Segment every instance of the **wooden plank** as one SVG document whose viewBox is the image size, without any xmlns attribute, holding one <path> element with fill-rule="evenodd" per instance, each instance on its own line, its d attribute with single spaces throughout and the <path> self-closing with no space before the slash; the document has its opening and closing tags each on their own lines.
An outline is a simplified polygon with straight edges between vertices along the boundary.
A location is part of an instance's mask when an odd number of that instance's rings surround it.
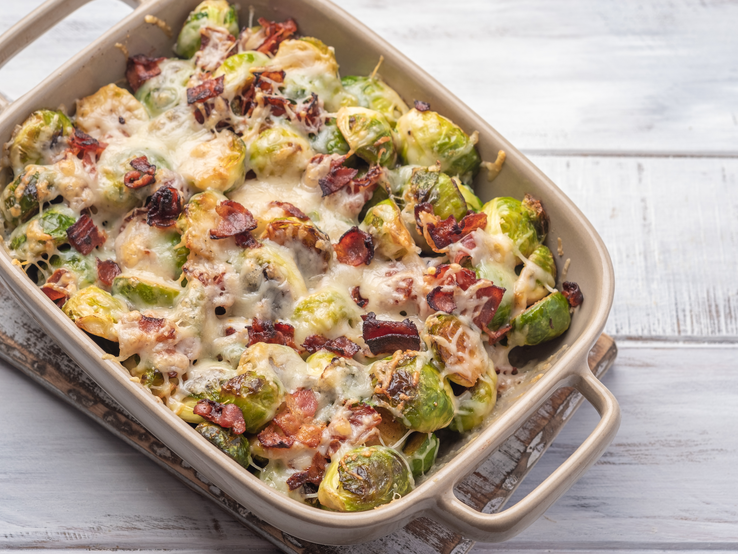
<svg viewBox="0 0 738 554">
<path fill-rule="evenodd" d="M 734 99 L 738 79 L 734 54 L 738 49 L 738 35 L 735 31 L 738 7 L 735 3 L 692 0 L 612 3 L 575 1 L 562 2 L 498 0 L 424 1 L 420 10 L 415 0 L 337 0 L 339 5 L 368 25 L 437 78 L 517 146 L 529 152 L 595 152 L 738 155 L 738 105 Z M 98 0 L 71 17 L 0 72 L 0 91 L 17 98 L 130 10 L 117 0 Z M 0 32 L 41 1 L 4 2 Z"/>
<path fill-rule="evenodd" d="M 244 507 L 205 480 L 200 474 L 146 431 L 78 368 L 61 350 L 14 302 L 5 289 L 0 289 L 0 298 L 4 307 L 4 316 L 0 322 L 0 357 L 16 366 L 34 380 L 74 406 L 173 474 L 198 493 L 215 501 L 261 537 L 289 552 L 312 553 L 343 552 L 347 549 L 315 545 L 290 537 L 256 518 Z M 571 389 L 561 389 L 478 470 L 458 487 L 459 496 L 478 509 L 499 510 L 583 399 Z M 423 517 L 387 538 L 350 548 L 353 553 L 432 552 L 467 551 L 473 543 Z M 590 354 L 590 364 L 595 374 L 602 375 L 612 364 L 617 352 L 614 342 L 604 335 Z M 0 536 L 0 545 L 10 548 L 43 542 L 43 538 L 31 534 L 20 539 L 15 533 L 5 532 L 5 540 Z M 103 547 L 97 534 L 88 529 L 69 546 Z M 171 520 L 154 521 L 154 528 L 171 527 Z M 15 396 L 23 406 L 35 405 Z M 28 436 L 31 430 L 24 430 L 23 436 Z M 0 502 L 0 517 L 4 510 Z M 41 423 L 33 418 L 31 424 Z M 0 468 L 4 464 L 0 454 Z M 131 525 L 130 518 L 126 518 L 127 525 Z"/>
<path fill-rule="evenodd" d="M 616 291 L 611 315 L 605 331 L 617 340 L 632 339 L 735 341 L 738 337 L 738 299 L 735 284 L 738 229 L 738 159 L 637 158 L 532 156 L 532 160 L 564 190 L 595 226 L 608 247 L 615 269 Z M 572 253 L 564 244 L 565 258 Z"/>
</svg>

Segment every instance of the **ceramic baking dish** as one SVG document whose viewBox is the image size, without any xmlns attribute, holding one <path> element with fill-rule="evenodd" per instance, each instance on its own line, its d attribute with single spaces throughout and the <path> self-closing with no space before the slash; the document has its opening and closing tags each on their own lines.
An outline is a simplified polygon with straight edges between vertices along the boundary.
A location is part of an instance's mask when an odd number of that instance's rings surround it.
<svg viewBox="0 0 738 554">
<path fill-rule="evenodd" d="M 315 36 L 334 47 L 343 74 L 369 74 L 383 54 L 382 77 L 408 101 L 421 99 L 468 131 L 478 130 L 480 155 L 486 160 L 494 160 L 500 148 L 508 154 L 503 170 L 494 182 L 488 183 L 483 170 L 474 185 L 483 202 L 497 196 L 522 197 L 527 191 L 542 200 L 553 223 L 548 237 L 561 238 L 571 261 L 568 279 L 579 283 L 586 299 L 573 318 L 570 330 L 550 345 L 549 352 L 559 352 L 551 369 L 502 415 L 480 432 L 457 440 L 440 459 L 432 474 L 407 496 L 375 510 L 358 513 L 333 513 L 301 504 L 272 489 L 217 450 L 143 388 L 132 383 L 122 366 L 103 357 L 103 351 L 88 338 L 13 264 L 5 248 L 0 248 L 0 275 L 19 302 L 95 381 L 163 442 L 224 491 L 267 522 L 297 537 L 323 544 L 354 544 L 387 535 L 417 517 L 428 516 L 468 537 L 486 541 L 503 541 L 513 536 L 535 520 L 598 459 L 619 428 L 620 414 L 616 399 L 588 370 L 587 354 L 602 331 L 612 302 L 614 288 L 612 263 L 601 239 L 582 213 L 547 177 L 484 121 L 437 82 L 359 22 L 326 0 L 237 0 L 243 19 L 253 5 L 256 15 L 279 21 L 293 16 L 303 35 Z M 560 386 L 575 386 L 597 410 L 602 418 L 593 432 L 566 462 L 517 505 L 496 514 L 479 513 L 456 499 L 453 486 L 470 473 L 532 414 Z M 124 75 L 126 59 L 115 43 L 125 44 L 131 54 L 171 56 L 173 40 L 160 29 L 144 21 L 145 15 L 154 15 L 178 30 L 198 0 L 149 0 L 140 5 L 129 0 L 136 10 L 19 100 L 9 105 L 0 116 L 0 141 L 5 144 L 18 124 L 36 109 L 74 106 L 76 99 L 90 94 L 107 83 L 120 81 Z M 51 26 L 89 0 L 49 0 L 0 38 L 0 66 Z"/>
</svg>

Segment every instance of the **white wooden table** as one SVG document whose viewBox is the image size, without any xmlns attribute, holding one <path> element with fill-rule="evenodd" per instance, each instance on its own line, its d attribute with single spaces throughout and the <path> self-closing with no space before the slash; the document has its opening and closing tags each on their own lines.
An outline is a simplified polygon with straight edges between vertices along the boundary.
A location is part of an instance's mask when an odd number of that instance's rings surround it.
<svg viewBox="0 0 738 554">
<path fill-rule="evenodd" d="M 617 288 L 614 307 L 606 331 L 618 340 L 621 354 L 604 381 L 621 402 L 624 424 L 608 452 L 548 513 L 520 536 L 502 545 L 476 544 L 474 551 L 662 551 L 738 550 L 738 80 L 738 4 L 721 2 L 492 1 L 342 0 L 338 3 L 369 25 L 455 92 L 538 164 L 586 213 L 606 241 L 615 265 Z M 274 551 L 273 547 L 98 426 L 8 366 L 0 364 L 3 422 L 0 438 L 0 549 Z M 15 99 L 126 14 L 130 8 L 114 0 L 98 0 L 67 19 L 0 71 L 0 92 Z M 580 409 L 515 495 L 520 498 L 568 456 L 597 422 L 593 409 Z M 0 33 L 39 4 L 40 0 L 0 0 Z M 31 406 L 41 417 L 24 417 Z"/>
</svg>

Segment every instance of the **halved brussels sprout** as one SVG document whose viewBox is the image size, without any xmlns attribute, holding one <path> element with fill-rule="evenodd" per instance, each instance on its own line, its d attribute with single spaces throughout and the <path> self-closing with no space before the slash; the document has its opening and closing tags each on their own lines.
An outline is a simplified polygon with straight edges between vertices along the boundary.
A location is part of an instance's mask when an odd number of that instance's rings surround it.
<svg viewBox="0 0 738 554">
<path fill-rule="evenodd" d="M 475 147 L 475 141 L 460 128 L 448 119 L 431 110 L 421 112 L 416 109 L 412 109 L 397 121 L 396 128 L 399 152 L 405 163 L 429 167 L 439 162 L 441 171 L 452 176 L 458 176 L 464 183 L 469 183 L 478 171 L 481 161 Z"/>
<path fill-rule="evenodd" d="M 405 459 L 395 450 L 381 446 L 358 447 L 346 453 L 339 459 L 333 461 L 327 470 L 318 490 L 318 499 L 323 506 L 336 511 L 349 512 L 369 510 L 402 497 L 413 489 L 414 481 Z"/>
<path fill-rule="evenodd" d="M 419 252 L 412 236 L 403 222 L 400 210 L 392 199 L 387 199 L 377 204 L 368 210 L 360 227 L 374 237 L 375 254 L 394 260 L 399 259 L 412 252 Z"/>
<path fill-rule="evenodd" d="M 151 273 L 170 280 L 175 280 L 180 277 L 184 263 L 186 262 L 189 251 L 185 246 L 181 246 L 182 238 L 178 232 L 171 230 L 148 225 L 144 218 L 138 217 L 127 222 L 115 241 L 116 259 L 123 272 L 134 269 Z"/>
<path fill-rule="evenodd" d="M 490 365 L 490 361 L 482 343 L 479 331 L 472 329 L 457 316 L 448 314 L 436 314 L 426 319 L 424 337 L 433 352 L 445 364 L 445 373 L 448 379 L 464 387 L 469 387 L 475 384 L 480 375 L 486 373 Z"/>
<path fill-rule="evenodd" d="M 346 155 L 351 149 L 338 128 L 335 118 L 332 118 L 326 122 L 321 129 L 316 135 L 311 138 L 311 146 L 317 153 L 326 154 L 333 154 Z"/>
<path fill-rule="evenodd" d="M 490 259 L 485 259 L 475 268 L 478 277 L 492 281 L 494 285 L 504 288 L 505 290 L 502 300 L 489 326 L 492 330 L 497 330 L 502 326 L 507 323 L 511 316 L 514 302 L 514 289 L 517 277 L 514 268 Z"/>
<path fill-rule="evenodd" d="M 112 294 L 126 298 L 129 302 L 138 308 L 143 309 L 161 306 L 172 307 L 182 290 L 178 283 L 158 278 L 154 275 L 143 277 L 139 274 L 136 275 L 120 275 L 114 279 L 112 287 Z"/>
<path fill-rule="evenodd" d="M 57 205 L 46 210 L 41 214 L 35 216 L 25 223 L 16 228 L 9 237 L 9 247 L 13 252 L 13 256 L 23 260 L 30 259 L 45 253 L 51 255 L 57 247 L 67 241 L 67 229 L 76 222 L 76 214 L 70 209 L 63 205 Z"/>
<path fill-rule="evenodd" d="M 146 367 L 145 363 L 140 363 L 138 367 L 131 371 L 132 376 L 139 378 L 139 383 L 149 389 L 153 395 L 162 398 L 166 398 L 175 389 L 176 385 L 169 378 L 165 379 L 160 371 L 152 367 Z"/>
<path fill-rule="evenodd" d="M 223 192 L 228 192 L 238 187 L 244 182 L 245 172 L 246 147 L 242 139 L 230 130 L 222 130 L 208 140 L 196 143 L 190 148 L 187 156 L 179 166 L 179 172 L 189 184 L 202 191 L 212 189 Z"/>
<path fill-rule="evenodd" d="M 454 416 L 453 392 L 449 385 L 437 370 L 421 356 L 413 352 L 403 352 L 397 351 L 393 357 L 378 361 L 370 366 L 370 372 L 375 389 L 374 399 L 381 405 L 385 406 L 403 421 L 408 428 L 421 432 L 428 433 L 447 426 Z"/>
<path fill-rule="evenodd" d="M 296 133 L 281 124 L 262 131 L 259 135 L 249 146 L 249 168 L 253 170 L 260 179 L 271 176 L 281 176 L 297 178 L 304 171 L 314 154 L 308 142 Z"/>
<path fill-rule="evenodd" d="M 487 224 L 485 231 L 492 235 L 502 234 L 508 237 L 525 257 L 530 256 L 540 243 L 539 237 L 533 220 L 531 211 L 518 200 L 511 197 L 497 197 L 486 203 L 483 208 L 483 212 L 487 214 Z"/>
<path fill-rule="evenodd" d="M 295 339 L 298 344 L 302 343 L 307 336 L 314 334 L 322 335 L 328 338 L 334 338 L 351 332 L 352 326 L 357 325 L 360 320 L 360 311 L 354 302 L 349 298 L 347 294 L 337 288 L 324 288 L 303 298 L 297 303 L 292 317 L 295 327 Z"/>
<path fill-rule="evenodd" d="M 556 266 L 552 252 L 544 245 L 539 245 L 528 258 L 515 284 L 515 304 L 517 309 L 523 309 L 540 300 L 549 294 L 549 288 L 555 287 L 556 273 Z"/>
<path fill-rule="evenodd" d="M 344 107 L 339 110 L 337 116 L 337 125 L 343 136 L 353 152 L 359 157 L 371 164 L 377 164 L 391 167 L 395 165 L 396 153 L 390 124 L 382 113 L 362 107 Z"/>
<path fill-rule="evenodd" d="M 144 124 L 150 120 L 145 107 L 129 92 L 113 84 L 109 84 L 101 88 L 94 94 L 77 101 L 75 124 L 81 130 L 95 137 L 105 137 L 111 135 L 130 137 Z"/>
<path fill-rule="evenodd" d="M 273 398 L 273 409 L 275 414 L 281 402 L 282 395 L 285 391 L 292 392 L 305 385 L 305 374 L 307 370 L 306 364 L 295 350 L 290 347 L 277 344 L 259 342 L 248 347 L 242 354 L 238 368 L 238 374 L 254 372 L 267 382 L 273 382 L 268 387 L 272 389 L 268 396 L 263 401 L 263 407 L 266 412 L 270 411 L 269 404 L 269 398 Z M 265 422 L 273 418 L 272 414 Z M 227 394 L 227 391 L 221 391 L 222 394 Z"/>
<path fill-rule="evenodd" d="M 177 221 L 177 228 L 182 234 L 184 246 L 194 255 L 210 259 L 216 258 L 216 247 L 213 243 L 221 243 L 224 247 L 227 241 L 214 241 L 210 239 L 210 230 L 217 228 L 219 220 L 216 210 L 217 206 L 227 198 L 220 192 L 209 190 L 192 196 L 185 206 L 183 213 Z"/>
<path fill-rule="evenodd" d="M 15 178 L 21 176 L 25 167 L 31 164 L 44 165 L 51 164 L 64 148 L 65 144 L 64 138 L 70 136 L 73 132 L 72 124 L 68 117 L 60 111 L 40 110 L 33 113 L 19 126 L 14 131 L 8 146 L 8 153 Z"/>
<path fill-rule="evenodd" d="M 531 306 L 521 314 L 514 318 L 511 323 L 512 328 L 508 336 L 508 344 L 516 346 L 525 345 L 536 345 L 553 339 L 564 333 L 569 328 L 571 320 L 568 300 L 559 292 L 555 292 Z"/>
<path fill-rule="evenodd" d="M 404 192 L 403 197 L 406 203 L 412 205 L 428 202 L 433 206 L 434 214 L 444 220 L 453 215 L 458 222 L 467 214 L 467 203 L 455 180 L 444 173 L 424 168 L 414 168 L 410 181 Z"/>
<path fill-rule="evenodd" d="M 407 460 L 414 478 L 418 478 L 430 470 L 434 463 L 441 443 L 434 433 L 425 434 L 423 433 L 413 433 L 408 440 L 404 447 L 402 452 Z"/>
<path fill-rule="evenodd" d="M 153 184 L 136 189 L 128 188 L 124 183 L 124 176 L 133 169 L 129 162 L 144 155 L 148 162 L 158 168 L 170 168 L 170 163 L 159 149 L 147 146 L 131 148 L 127 145 L 105 148 L 98 162 L 98 183 L 103 207 L 112 211 L 121 212 L 129 210 L 137 205 L 142 204 L 146 197 L 152 194 L 154 190 Z"/>
<path fill-rule="evenodd" d="M 494 408 L 497 398 L 497 375 L 493 368 L 479 378 L 475 385 L 457 397 L 457 406 L 455 416 L 449 427 L 451 429 L 460 432 L 466 432 L 480 425 L 484 419 Z"/>
<path fill-rule="evenodd" d="M 94 256 L 85 256 L 74 250 L 63 251 L 57 251 L 49 260 L 49 265 L 53 268 L 63 268 L 75 274 L 78 288 L 83 288 L 95 283 L 97 279 L 97 270 Z"/>
<path fill-rule="evenodd" d="M 128 312 L 128 308 L 123 300 L 114 297 L 105 291 L 95 286 L 90 286 L 76 292 L 64 305 L 63 310 L 75 323 L 79 327 L 91 334 L 113 341 L 117 342 L 118 338 L 115 326 L 124 314 Z"/>
<path fill-rule="evenodd" d="M 249 443 L 247 439 L 242 435 L 237 435 L 213 423 L 206 422 L 200 424 L 196 427 L 196 431 L 218 448 L 232 458 L 244 468 L 248 468 L 251 462 Z"/>
<path fill-rule="evenodd" d="M 481 200 L 474 192 L 471 187 L 465 184 L 461 183 L 457 183 L 459 190 L 464 198 L 465 202 L 466 202 L 468 211 L 479 212 L 483 210 L 483 204 Z"/>
<path fill-rule="evenodd" d="M 136 92 L 135 96 L 146 109 L 150 117 L 153 118 L 174 107 L 187 104 L 186 90 L 190 78 L 195 71 L 193 62 L 174 59 L 165 59 L 158 64 L 161 73 L 145 81 Z"/>
<path fill-rule="evenodd" d="M 172 407 L 178 417 L 189 423 L 199 424 L 205 422 L 206 420 L 200 416 L 194 414 L 194 408 L 201 399 L 193 396 L 187 396 L 182 402 L 176 403 L 176 409 Z M 169 405 L 171 407 L 173 402 L 170 396 Z"/>
<path fill-rule="evenodd" d="M 400 117 L 409 111 L 409 108 L 395 90 L 390 87 L 379 77 L 346 76 L 342 78 L 341 82 L 345 90 L 357 98 L 359 106 L 371 109 L 382 113 L 393 126 Z"/>
<path fill-rule="evenodd" d="M 254 81 L 254 77 L 252 71 L 253 68 L 265 67 L 271 63 L 271 59 L 266 55 L 262 53 L 254 51 L 247 51 L 228 57 L 216 70 L 213 74 L 214 80 L 224 75 L 224 91 L 223 96 L 231 101 Z"/>
<path fill-rule="evenodd" d="M 307 294 L 307 288 L 302 275 L 293 259 L 286 250 L 269 244 L 265 244 L 260 248 L 247 250 L 244 255 L 244 263 L 240 271 L 247 290 L 258 290 L 263 283 L 263 278 L 276 281 L 281 288 L 295 300 Z"/>
<path fill-rule="evenodd" d="M 2 211 L 6 222 L 14 226 L 27 220 L 39 211 L 39 184 L 42 168 L 38 166 L 29 166 L 25 172 L 6 186 L 2 193 Z M 47 185 L 42 189 L 49 197 L 53 194 Z M 50 199 L 45 197 L 44 201 Z"/>
<path fill-rule="evenodd" d="M 200 29 L 205 26 L 225 28 L 232 36 L 237 37 L 239 32 L 238 14 L 234 6 L 230 5 L 226 0 L 206 0 L 201 3 L 190 13 L 179 34 L 175 48 L 176 55 L 187 59 L 192 58 L 200 48 L 201 44 Z"/>
<path fill-rule="evenodd" d="M 262 239 L 266 239 L 291 249 L 294 254 L 296 262 L 304 274 L 311 275 L 325 272 L 332 258 L 332 244 L 329 236 L 324 233 L 309 221 L 304 221 L 294 218 L 280 218 L 270 221 L 262 235 Z"/>
<path fill-rule="evenodd" d="M 233 403 L 241 409 L 246 423 L 246 433 L 257 433 L 274 417 L 284 398 L 284 388 L 280 380 L 268 364 L 268 359 L 262 359 L 263 348 L 250 347 L 242 355 L 238 370 L 240 374 L 221 385 L 220 402 L 225 403 Z"/>
</svg>

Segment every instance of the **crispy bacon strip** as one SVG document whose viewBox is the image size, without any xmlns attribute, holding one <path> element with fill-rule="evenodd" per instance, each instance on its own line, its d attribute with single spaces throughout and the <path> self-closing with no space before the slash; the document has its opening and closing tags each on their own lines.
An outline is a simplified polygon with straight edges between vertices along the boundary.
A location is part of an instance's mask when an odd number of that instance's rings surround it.
<svg viewBox="0 0 738 554">
<path fill-rule="evenodd" d="M 415 100 L 414 105 L 415 109 L 421 112 L 429 111 L 431 109 L 430 104 L 419 100 Z"/>
<path fill-rule="evenodd" d="M 476 298 L 487 298 L 487 300 L 478 314 L 474 316 L 473 321 L 480 329 L 485 330 L 494 317 L 501 302 L 506 289 L 493 285 L 490 281 L 490 286 L 482 287 L 476 291 Z"/>
<path fill-rule="evenodd" d="M 103 260 L 97 259 L 96 265 L 97 267 L 98 280 L 107 287 L 111 286 L 115 277 L 121 274 L 121 270 L 118 264 L 113 260 Z"/>
<path fill-rule="evenodd" d="M 231 429 L 233 433 L 239 435 L 245 433 L 245 421 L 241 409 L 234 404 L 223 404 L 206 399 L 199 401 L 193 409 L 193 413 L 224 428 Z"/>
<path fill-rule="evenodd" d="M 281 322 L 272 322 L 268 320 L 262 320 L 258 318 L 254 318 L 251 326 L 247 326 L 249 337 L 248 347 L 260 342 L 289 346 L 298 351 L 298 349 L 294 341 L 294 326 Z"/>
<path fill-rule="evenodd" d="M 307 470 L 293 474 L 286 481 L 290 490 L 294 490 L 308 483 L 315 485 L 320 485 L 324 475 L 325 469 L 327 465 L 327 460 L 320 453 L 316 453 L 314 456 L 311 464 Z"/>
<path fill-rule="evenodd" d="M 583 300 L 583 295 L 577 283 L 567 281 L 563 283 L 562 287 L 563 289 L 562 294 L 565 296 L 571 307 L 576 307 L 582 304 Z"/>
<path fill-rule="evenodd" d="M 495 344 L 501 340 L 511 329 L 511 325 L 507 324 L 496 331 L 493 331 L 487 327 L 484 327 L 483 330 L 489 337 L 489 344 Z"/>
<path fill-rule="evenodd" d="M 105 243 L 107 237 L 104 232 L 99 229 L 87 214 L 82 214 L 78 220 L 66 230 L 69 243 L 78 251 L 83 255 L 87 255 L 95 248 Z"/>
<path fill-rule="evenodd" d="M 127 59 L 126 76 L 130 87 L 134 93 L 148 80 L 160 74 L 161 70 L 159 66 L 160 62 L 167 58 L 150 58 L 141 54 L 137 54 Z"/>
<path fill-rule="evenodd" d="M 287 107 L 291 105 L 288 99 L 280 96 L 263 96 L 264 102 L 270 106 L 271 112 L 275 117 L 283 116 L 287 111 Z"/>
<path fill-rule="evenodd" d="M 301 346 L 307 351 L 312 354 L 322 349 L 325 349 L 345 358 L 351 358 L 360 351 L 360 347 L 355 343 L 346 337 L 342 336 L 335 339 L 328 339 L 321 335 L 309 335 Z"/>
<path fill-rule="evenodd" d="M 148 209 L 147 216 L 147 225 L 162 228 L 166 228 L 172 226 L 177 220 L 182 210 L 182 204 L 180 194 L 174 187 L 168 185 L 160 188 L 154 193 L 147 204 Z"/>
<path fill-rule="evenodd" d="M 283 83 L 286 75 L 285 71 L 281 70 L 267 70 L 259 72 L 253 72 L 254 78 L 253 87 L 265 91 L 269 92 L 273 91 L 273 83 L 277 83 L 279 84 Z"/>
<path fill-rule="evenodd" d="M 309 221 L 309 217 L 303 212 L 298 208 L 292 204 L 288 202 L 277 201 L 273 201 L 269 203 L 269 207 L 276 207 L 280 208 L 289 216 L 294 217 L 302 221 Z"/>
<path fill-rule="evenodd" d="M 349 187 L 352 193 L 357 194 L 362 193 L 367 194 L 367 200 L 377 187 L 384 174 L 382 166 L 375 165 L 370 167 L 364 175 L 352 179 L 349 184 Z"/>
<path fill-rule="evenodd" d="M 41 287 L 41 291 L 53 302 L 61 309 L 69 298 L 69 294 L 65 291 L 45 284 Z"/>
<path fill-rule="evenodd" d="M 449 313 L 449 314 L 456 310 L 456 304 L 454 300 L 454 290 L 444 290 L 444 287 L 438 286 L 429 292 L 426 298 L 429 306 L 434 310 Z"/>
<path fill-rule="evenodd" d="M 296 119 L 307 127 L 316 131 L 316 132 L 322 127 L 323 121 L 321 117 L 321 108 L 318 96 L 314 93 L 311 93 L 311 98 L 309 102 L 303 105 L 302 109 L 296 114 Z"/>
<path fill-rule="evenodd" d="M 362 297 L 360 291 L 360 286 L 355 286 L 351 291 L 351 296 L 354 301 L 359 307 L 364 308 L 368 304 L 369 300 Z"/>
<path fill-rule="evenodd" d="M 456 243 L 475 230 L 486 226 L 488 216 L 484 213 L 469 213 L 458 223 L 453 215 L 443 220 L 434 215 L 432 204 L 422 203 L 415 206 L 415 218 L 418 231 L 422 233 L 428 244 L 434 251 L 441 252 L 452 243 Z"/>
<path fill-rule="evenodd" d="M 411 320 L 406 319 L 401 322 L 377 320 L 374 311 L 362 316 L 363 322 L 363 337 L 373 355 L 377 355 L 394 352 L 398 350 L 420 350 L 420 340 L 417 327 Z"/>
<path fill-rule="evenodd" d="M 331 168 L 327 175 L 319 180 L 319 184 L 322 191 L 322 196 L 324 197 L 334 193 L 350 183 L 357 174 L 359 170 L 342 166 L 346 160 L 345 156 L 331 160 Z"/>
<path fill-rule="evenodd" d="M 293 438 L 284 434 L 284 433 L 276 424 L 272 422 L 263 430 L 258 435 L 258 441 L 266 448 L 290 448 L 295 442 Z"/>
<path fill-rule="evenodd" d="M 278 23 L 261 18 L 257 20 L 262 27 L 267 38 L 264 41 L 256 50 L 265 54 L 275 54 L 280 43 L 294 35 L 297 31 L 297 24 L 291 17 L 282 23 Z"/>
<path fill-rule="evenodd" d="M 163 329 L 166 323 L 165 319 L 161 318 L 149 317 L 141 314 L 141 318 L 138 322 L 138 326 L 141 331 L 148 334 L 152 334 Z"/>
<path fill-rule="evenodd" d="M 136 189 L 149 185 L 155 182 L 156 166 L 149 163 L 146 156 L 142 156 L 132 160 L 129 162 L 133 169 L 133 170 L 126 173 L 124 177 L 124 185 L 129 188 Z"/>
<path fill-rule="evenodd" d="M 459 249 L 454 251 L 454 256 L 452 262 L 460 265 L 464 265 L 471 260 L 471 255 L 467 252 L 473 250 L 477 246 L 473 236 L 472 235 L 468 235 L 459 241 L 459 245 L 463 246 L 464 250 Z"/>
<path fill-rule="evenodd" d="M 363 265 L 369 265 L 374 257 L 374 248 L 372 236 L 365 232 L 354 226 L 341 236 L 338 243 L 334 247 L 338 261 L 341 263 L 356 267 Z"/>
<path fill-rule="evenodd" d="M 254 230 L 257 226 L 257 221 L 250 212 L 244 206 L 237 202 L 229 200 L 225 200 L 216 205 L 216 212 L 221 218 L 216 229 L 210 230 L 210 238 L 214 240 L 222 239 L 234 236 Z"/>
<path fill-rule="evenodd" d="M 216 79 L 210 79 L 205 81 L 201 84 L 187 89 L 187 100 L 189 105 L 197 103 L 201 103 L 218 96 L 224 92 L 224 74 Z"/>
<path fill-rule="evenodd" d="M 100 142 L 94 138 L 74 127 L 73 135 L 67 140 L 71 151 L 79 158 L 85 160 L 89 164 L 95 161 L 105 149 L 108 144 Z"/>
</svg>

